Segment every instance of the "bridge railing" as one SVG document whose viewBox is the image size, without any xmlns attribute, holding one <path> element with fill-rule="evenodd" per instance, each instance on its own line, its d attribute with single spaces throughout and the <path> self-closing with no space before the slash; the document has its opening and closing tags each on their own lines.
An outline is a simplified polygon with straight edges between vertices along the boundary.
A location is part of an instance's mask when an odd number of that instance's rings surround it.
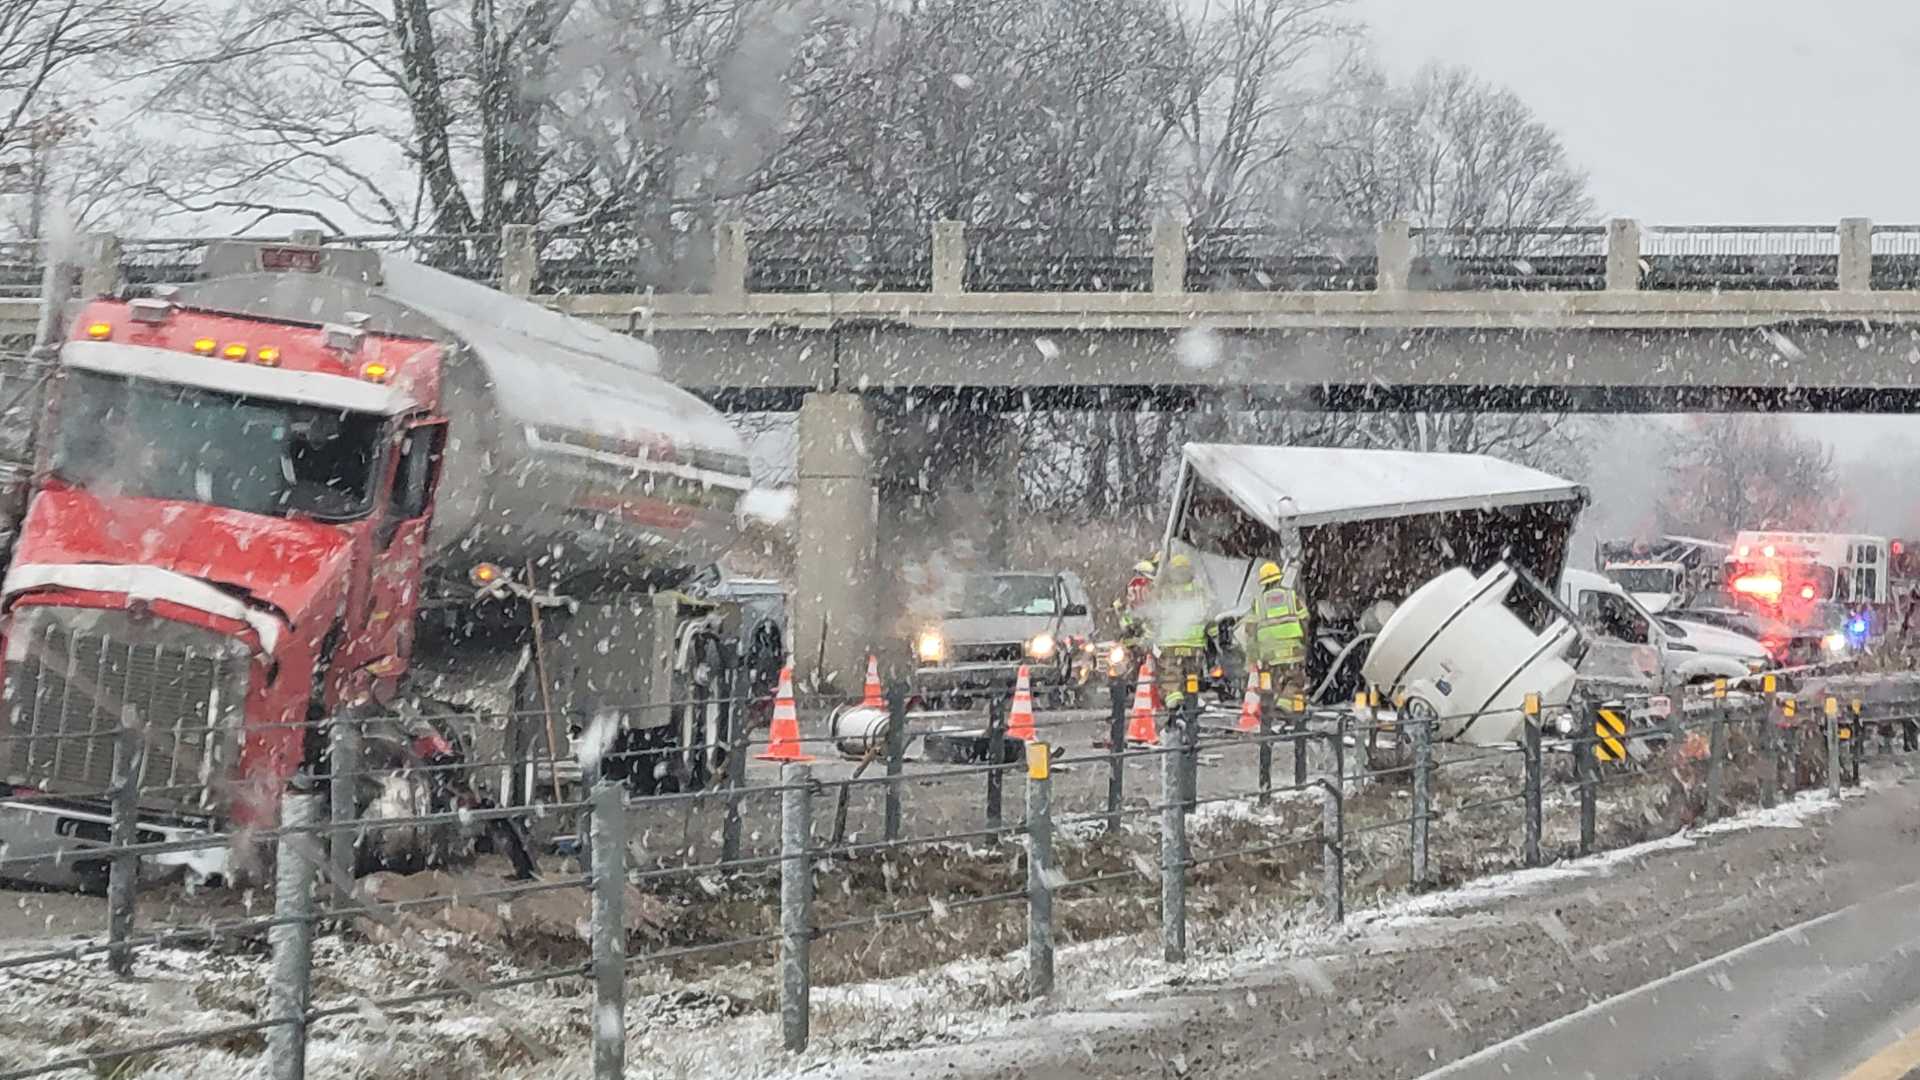
<svg viewBox="0 0 1920 1080">
<path fill-rule="evenodd" d="M 861 293 L 1078 293 L 1353 292 L 1796 290 L 1920 289 L 1920 225 L 1877 225 L 1853 217 L 1832 225 L 1653 225 L 1617 218 L 1604 225 L 1467 229 L 1416 227 L 1394 220 L 1372 230 L 1191 229 L 1173 219 L 1144 228 L 1068 229 L 973 227 L 941 220 L 925 233 L 910 229 L 838 226 L 757 230 L 726 222 L 706 234 L 640 235 L 629 229 L 508 226 L 500 233 L 323 236 L 308 231 L 301 240 L 378 247 L 519 295 L 634 295 L 678 293 L 741 299 L 750 294 Z M 116 240 L 96 237 L 94 251 L 110 261 L 95 272 L 131 285 L 189 279 L 208 240 L 188 237 Z M 37 294 L 45 245 L 26 241 L 0 244 L 0 297 Z"/>
</svg>

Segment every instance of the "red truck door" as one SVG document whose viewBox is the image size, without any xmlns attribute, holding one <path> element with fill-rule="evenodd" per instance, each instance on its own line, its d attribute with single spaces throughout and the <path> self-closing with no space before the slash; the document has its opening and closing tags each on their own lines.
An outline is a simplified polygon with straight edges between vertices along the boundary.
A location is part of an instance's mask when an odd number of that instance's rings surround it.
<svg viewBox="0 0 1920 1080">
<path fill-rule="evenodd" d="M 376 676 L 394 678 L 406 670 L 411 650 L 414 618 L 418 606 L 425 555 L 425 542 L 431 517 L 432 497 L 439 472 L 446 430 L 444 419 L 414 424 L 401 434 L 389 495 L 374 533 L 365 632 L 355 651 L 357 661 Z"/>
</svg>

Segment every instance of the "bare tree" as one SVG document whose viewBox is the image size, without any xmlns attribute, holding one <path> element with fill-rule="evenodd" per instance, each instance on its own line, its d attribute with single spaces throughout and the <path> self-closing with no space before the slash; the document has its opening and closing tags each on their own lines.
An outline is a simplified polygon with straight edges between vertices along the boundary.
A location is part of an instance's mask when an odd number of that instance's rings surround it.
<svg viewBox="0 0 1920 1080">
<path fill-rule="evenodd" d="M 1201 234 L 1229 225 L 1268 224 L 1304 146 L 1310 121 L 1326 98 L 1326 89 L 1310 85 L 1303 75 L 1331 44 L 1356 32 L 1337 18 L 1349 0 L 1208 0 L 1196 7 L 1176 7 L 1174 22 L 1185 48 L 1171 120 L 1178 139 L 1179 193 L 1190 229 Z"/>
<path fill-rule="evenodd" d="M 831 165 L 778 196 L 802 196 L 780 223 L 802 224 L 807 219 L 872 221 L 884 227 L 923 230 L 929 221 L 945 218 L 982 226 L 1068 230 L 1136 227 L 1151 216 L 1166 133 L 1163 107 L 1179 68 L 1167 10 L 1158 0 L 934 0 L 883 11 L 867 30 L 862 45 L 874 59 L 850 74 Z"/>
<path fill-rule="evenodd" d="M 310 215 L 343 230 L 352 224 L 403 233 L 494 236 L 504 223 L 580 224 L 668 250 L 690 214 L 703 220 L 765 185 L 767 172 L 795 133 L 786 85 L 810 80 L 797 65 L 837 23 L 818 0 L 383 0 L 232 0 L 203 10 L 197 48 L 179 50 L 156 102 L 192 135 L 190 149 L 154 164 L 140 179 L 143 192 L 181 211 Z M 259 77 L 268 58 L 273 78 Z"/>
<path fill-rule="evenodd" d="M 1318 151 L 1307 195 L 1330 219 L 1368 227 L 1388 219 L 1406 219 L 1418 226 L 1440 229 L 1522 228 L 1580 223 L 1593 213 L 1585 175 L 1571 164 L 1559 139 L 1518 96 L 1459 68 L 1427 68 L 1404 86 L 1395 86 L 1363 51 L 1357 51 L 1338 75 L 1339 98 L 1321 113 Z"/>
<path fill-rule="evenodd" d="M 63 172 L 59 159 L 69 151 L 78 159 L 86 141 L 99 93 L 108 85 L 111 77 L 144 56 L 166 37 L 175 22 L 173 7 L 164 0 L 0 0 L 0 189 L 28 196 L 29 207 L 20 228 L 33 236 L 42 232 L 46 206 L 73 173 Z"/>
<path fill-rule="evenodd" d="M 1671 441 L 1667 489 L 1659 501 L 1663 527 L 1668 531 L 1704 536 L 1725 536 L 1742 529 L 1816 529 L 1830 525 L 1842 514 L 1843 502 L 1830 448 L 1818 441 L 1797 436 L 1780 416 L 1755 414 L 1694 417 Z"/>
</svg>

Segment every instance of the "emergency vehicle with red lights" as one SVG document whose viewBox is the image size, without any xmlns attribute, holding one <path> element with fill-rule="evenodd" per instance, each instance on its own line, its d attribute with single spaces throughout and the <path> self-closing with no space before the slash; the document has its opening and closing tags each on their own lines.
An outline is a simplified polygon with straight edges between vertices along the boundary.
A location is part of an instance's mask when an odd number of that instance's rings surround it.
<svg viewBox="0 0 1920 1080">
<path fill-rule="evenodd" d="M 1891 609 L 1890 563 L 1897 541 L 1877 535 L 1744 531 L 1737 534 L 1725 564 L 1725 587 L 1736 602 L 1790 627 L 1823 629 L 1827 659 L 1850 654 L 1884 632 Z"/>
<path fill-rule="evenodd" d="M 290 776 L 328 768 L 325 724 L 349 714 L 371 724 L 364 752 L 412 757 L 458 751 L 462 734 L 379 720 L 472 711 L 512 719 L 496 753 L 512 760 L 497 774 L 504 799 L 529 800 L 558 774 L 530 762 L 566 754 L 567 729 L 552 713 L 616 723 L 642 786 L 714 767 L 707 750 L 666 761 L 675 748 L 716 747 L 720 705 L 661 706 L 699 695 L 722 665 L 726 627 L 675 590 L 713 563 L 734 538 L 736 504 L 749 485 L 743 442 L 717 411 L 660 378 L 651 346 L 385 253 L 331 246 L 221 242 L 211 246 L 195 281 L 85 299 L 67 325 L 33 444 L 35 472 L 0 597 L 5 705 L 0 714 L 0 856 L 61 853 L 60 876 L 99 868 L 85 853 L 108 839 L 103 794 L 114 781 L 115 732 L 128 723 L 144 729 L 140 812 L 143 837 L 271 824 Z"/>
</svg>

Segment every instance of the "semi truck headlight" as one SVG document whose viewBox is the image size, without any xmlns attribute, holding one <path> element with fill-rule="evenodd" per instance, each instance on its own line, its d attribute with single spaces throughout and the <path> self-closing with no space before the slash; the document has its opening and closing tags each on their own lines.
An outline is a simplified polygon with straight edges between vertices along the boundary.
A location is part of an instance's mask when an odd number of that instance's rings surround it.
<svg viewBox="0 0 1920 1080">
<path fill-rule="evenodd" d="M 1047 660 L 1052 658 L 1057 648 L 1057 640 L 1051 634 L 1043 632 L 1030 640 L 1027 647 L 1028 655 L 1035 659 Z"/>
<path fill-rule="evenodd" d="M 944 638 L 938 630 L 926 630 L 921 633 L 916 642 L 916 654 L 922 663 L 939 663 L 944 657 Z"/>
<path fill-rule="evenodd" d="M 1823 645 L 1826 651 L 1833 654 L 1842 654 L 1847 651 L 1848 639 L 1844 633 L 1834 632 L 1823 637 Z"/>
</svg>

